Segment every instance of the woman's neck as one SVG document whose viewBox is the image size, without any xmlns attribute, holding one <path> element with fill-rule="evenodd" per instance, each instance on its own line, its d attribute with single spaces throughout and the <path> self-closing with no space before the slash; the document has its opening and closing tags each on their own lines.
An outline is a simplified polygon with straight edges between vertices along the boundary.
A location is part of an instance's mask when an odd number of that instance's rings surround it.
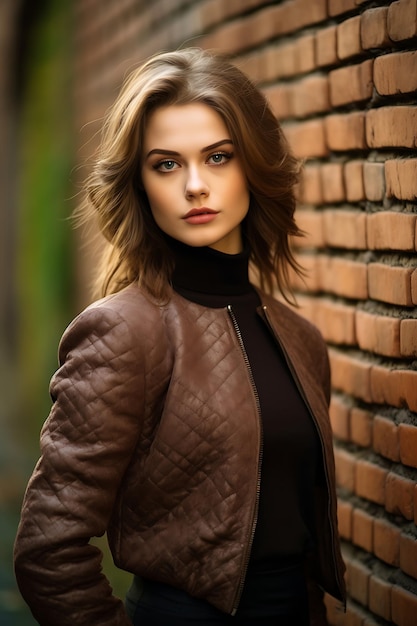
<svg viewBox="0 0 417 626">
<path fill-rule="evenodd" d="M 253 288 L 250 283 L 248 275 L 249 249 L 238 254 L 232 255 L 221 252 L 208 247 L 192 247 L 175 240 L 171 239 L 169 245 L 173 253 L 175 261 L 175 267 L 172 277 L 173 288 L 180 293 L 183 291 L 225 296 L 241 295 L 251 292 Z"/>
</svg>

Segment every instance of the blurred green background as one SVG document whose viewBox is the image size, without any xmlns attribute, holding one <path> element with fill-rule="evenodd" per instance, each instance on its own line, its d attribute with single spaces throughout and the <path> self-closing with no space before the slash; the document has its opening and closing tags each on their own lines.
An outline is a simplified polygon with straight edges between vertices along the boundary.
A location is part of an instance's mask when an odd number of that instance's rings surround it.
<svg viewBox="0 0 417 626">
<path fill-rule="evenodd" d="M 0 245 L 1 249 L 0 288 L 1 299 L 0 374 L 1 385 L 0 424 L 1 429 L 0 448 L 0 625 L 5 626 L 29 626 L 35 624 L 17 589 L 13 575 L 12 550 L 24 488 L 39 454 L 39 431 L 50 409 L 48 382 L 57 365 L 57 347 L 62 332 L 77 311 L 74 269 L 76 244 L 70 216 L 75 204 L 74 167 L 74 108 L 72 82 L 73 68 L 72 64 L 74 20 L 71 0 L 3 1 L 0 11 L 3 75 L 1 118 L 2 144 L 9 147 L 0 160 L 2 185 Z M 105 569 L 119 596 L 123 596 L 128 582 L 127 576 L 115 571 L 102 541 L 105 552 Z M 5 44 L 11 26 L 14 34 Z"/>
</svg>

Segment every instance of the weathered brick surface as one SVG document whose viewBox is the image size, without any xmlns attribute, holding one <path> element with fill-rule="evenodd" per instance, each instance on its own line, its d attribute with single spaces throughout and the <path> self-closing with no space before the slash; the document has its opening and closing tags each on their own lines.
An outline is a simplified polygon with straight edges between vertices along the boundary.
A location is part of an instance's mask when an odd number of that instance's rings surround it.
<svg viewBox="0 0 417 626">
<path fill-rule="evenodd" d="M 353 509 L 352 528 L 352 540 L 355 545 L 371 553 L 373 549 L 373 516 L 360 509 Z"/>
<path fill-rule="evenodd" d="M 373 78 L 377 92 L 382 95 L 392 95 L 400 93 L 410 93 L 417 89 L 417 51 L 409 51 L 384 55 L 376 58 L 374 63 Z"/>
<path fill-rule="evenodd" d="M 360 459 L 356 462 L 355 487 L 355 492 L 360 496 L 372 502 L 382 505 L 384 505 L 385 501 L 387 470 L 370 462 Z"/>
<path fill-rule="evenodd" d="M 329 76 L 330 84 L 330 102 L 335 107 L 349 103 L 367 100 L 371 98 L 373 90 L 373 60 L 367 60 L 360 64 L 345 67 L 332 71 Z"/>
<path fill-rule="evenodd" d="M 365 133 L 365 113 L 359 110 L 358 112 L 328 116 L 325 121 L 325 134 L 328 147 L 332 150 L 339 152 L 353 150 L 360 150 L 367 147 Z"/>
<path fill-rule="evenodd" d="M 417 220 L 417 216 L 414 214 L 389 211 L 383 211 L 367 215 L 367 239 L 368 247 L 372 250 L 400 250 L 411 251 L 415 250 L 415 236 Z"/>
<path fill-rule="evenodd" d="M 386 48 L 391 42 L 388 33 L 387 27 L 388 7 L 379 7 L 365 11 L 361 17 L 361 30 L 360 28 L 361 45 L 364 50 Z"/>
<path fill-rule="evenodd" d="M 387 196 L 405 200 L 415 200 L 417 197 L 417 159 L 414 158 L 410 159 L 397 159 L 385 161 L 385 168 L 386 190 Z"/>
<path fill-rule="evenodd" d="M 383 519 L 374 519 L 374 554 L 384 562 L 394 567 L 399 567 L 399 553 L 400 531 L 398 527 Z"/>
<path fill-rule="evenodd" d="M 390 5 L 388 12 L 387 25 L 389 37 L 394 41 L 402 41 L 414 37 L 417 33 L 417 0 L 397 0 Z"/>
<path fill-rule="evenodd" d="M 387 477 L 386 484 L 385 507 L 387 512 L 401 516 L 408 520 L 413 520 L 414 516 L 414 492 L 415 482 L 407 479 L 392 472 L 390 472 Z"/>
<path fill-rule="evenodd" d="M 347 19 L 339 24 L 337 28 L 337 50 L 338 58 L 342 60 L 360 54 L 362 50 L 361 46 L 360 31 L 360 25 L 361 21 L 360 16 L 354 16 L 354 17 Z"/>
<path fill-rule="evenodd" d="M 369 606 L 370 610 L 387 621 L 391 621 L 391 596 L 392 584 L 372 574 L 369 581 Z"/>
<path fill-rule="evenodd" d="M 376 415 L 373 420 L 373 434 L 372 438 L 374 451 L 382 456 L 395 462 L 400 462 L 399 439 L 398 427 L 392 420 Z"/>
<path fill-rule="evenodd" d="M 372 446 L 373 436 L 373 416 L 371 412 L 358 408 L 352 408 L 350 414 L 350 433 L 351 441 L 362 447 L 366 448 Z"/>
<path fill-rule="evenodd" d="M 417 106 L 417 0 L 286 0 L 274 3 L 263 0 L 179 0 L 138 3 L 134 0 L 102 0 L 99 12 L 97 1 L 76 0 L 75 98 L 77 105 L 76 131 L 81 127 L 79 159 L 87 162 L 97 143 L 98 122 L 108 107 L 126 71 L 137 61 L 161 49 L 175 49 L 187 43 L 232 53 L 235 63 L 263 88 L 297 156 L 305 162 L 298 190 L 297 222 L 307 237 L 291 239 L 297 258 L 308 272 L 305 282 L 290 272 L 303 315 L 317 325 L 330 346 L 333 392 L 330 414 L 336 442 L 337 483 L 343 488 L 343 499 L 339 500 L 339 530 L 344 540 L 372 562 L 372 570 L 365 570 L 355 552 L 347 555 L 350 599 L 345 617 L 327 597 L 329 623 L 335 626 L 371 626 L 382 622 L 405 626 L 416 623 L 417 597 L 405 585 L 406 577 L 417 585 L 415 540 L 409 526 L 417 523 L 417 484 L 411 480 L 417 467 L 417 261 Z"/>
<path fill-rule="evenodd" d="M 411 287 L 411 276 L 413 272 L 413 268 L 403 267 L 392 267 L 379 263 L 370 263 L 368 269 L 368 274 L 369 294 L 371 298 L 397 305 L 412 306 Z"/>
<path fill-rule="evenodd" d="M 330 246 L 337 248 L 346 248 L 362 250 L 366 250 L 366 217 L 364 213 L 339 209 L 341 210 L 327 210 L 323 212 L 323 222 L 324 240 Z"/>
<path fill-rule="evenodd" d="M 403 106 L 389 106 L 371 110 L 366 113 L 366 139 L 367 145 L 371 148 L 396 147 L 415 148 L 417 144 L 417 137 L 415 131 L 417 124 L 417 107 L 413 106 Z"/>
<path fill-rule="evenodd" d="M 406 424 L 399 424 L 399 434 L 400 456 L 401 462 L 406 465 L 417 468 L 417 426 Z"/>
</svg>

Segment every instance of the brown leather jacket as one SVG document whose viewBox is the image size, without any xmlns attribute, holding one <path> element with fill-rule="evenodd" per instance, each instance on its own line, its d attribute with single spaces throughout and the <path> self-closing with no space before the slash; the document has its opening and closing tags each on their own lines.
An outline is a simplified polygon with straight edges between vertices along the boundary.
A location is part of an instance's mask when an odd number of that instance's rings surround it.
<svg viewBox="0 0 417 626">
<path fill-rule="evenodd" d="M 167 582 L 206 600 L 226 612 L 235 612 L 250 552 L 250 538 L 256 522 L 260 440 L 260 418 L 248 368 L 228 309 L 208 309 L 173 293 L 168 303 L 160 307 L 133 285 L 90 306 L 73 321 L 61 339 L 59 353 L 60 367 L 51 381 L 52 410 L 41 434 L 41 456 L 28 485 L 15 547 L 15 567 L 19 586 L 37 621 L 44 626 L 89 625 L 127 626 L 131 623 L 120 600 L 115 598 L 105 577 L 100 572 L 101 552 L 88 541 L 107 532 L 116 565 L 138 575 Z M 337 535 L 335 483 L 331 431 L 328 418 L 329 370 L 326 347 L 317 330 L 287 307 L 261 293 L 263 304 L 259 311 L 286 355 L 289 365 L 316 424 L 322 444 L 326 481 L 317 491 L 318 549 L 312 572 L 321 588 L 344 601 L 343 567 Z"/>
</svg>

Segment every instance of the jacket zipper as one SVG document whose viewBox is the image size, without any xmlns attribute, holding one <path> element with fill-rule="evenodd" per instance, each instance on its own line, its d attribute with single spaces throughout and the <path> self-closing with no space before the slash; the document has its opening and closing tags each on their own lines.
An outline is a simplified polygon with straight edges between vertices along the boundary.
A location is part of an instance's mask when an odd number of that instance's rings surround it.
<svg viewBox="0 0 417 626">
<path fill-rule="evenodd" d="M 250 381 L 255 399 L 256 406 L 260 431 L 260 443 L 258 461 L 258 472 L 255 504 L 252 521 L 251 531 L 248 543 L 247 542 L 244 564 L 235 598 L 234 606 L 231 615 L 235 616 L 238 608 L 244 585 L 247 571 L 249 563 L 251 550 L 254 538 L 257 522 L 259 505 L 261 481 L 261 470 L 263 454 L 263 435 L 259 395 L 255 383 L 249 359 L 244 345 L 242 335 L 237 320 L 230 304 L 226 306 L 231 319 L 244 359 L 248 372 Z"/>
<path fill-rule="evenodd" d="M 323 457 L 325 460 L 325 449 L 321 431 L 317 423 L 317 421 L 302 387 L 297 374 L 288 356 L 286 351 L 274 329 L 269 317 L 268 310 L 266 305 L 262 305 L 262 309 L 266 323 L 271 332 L 281 349 L 299 392 L 305 403 L 313 420 L 320 439 Z M 324 463 L 326 481 L 329 500 L 328 511 L 328 518 L 332 536 L 332 552 L 334 571 L 335 571 L 341 598 L 343 598 L 342 590 L 343 586 L 341 583 L 339 573 L 336 562 L 334 543 L 335 543 L 334 530 L 329 511 L 331 495 L 330 494 L 330 487 L 327 468 L 327 464 Z"/>
</svg>

